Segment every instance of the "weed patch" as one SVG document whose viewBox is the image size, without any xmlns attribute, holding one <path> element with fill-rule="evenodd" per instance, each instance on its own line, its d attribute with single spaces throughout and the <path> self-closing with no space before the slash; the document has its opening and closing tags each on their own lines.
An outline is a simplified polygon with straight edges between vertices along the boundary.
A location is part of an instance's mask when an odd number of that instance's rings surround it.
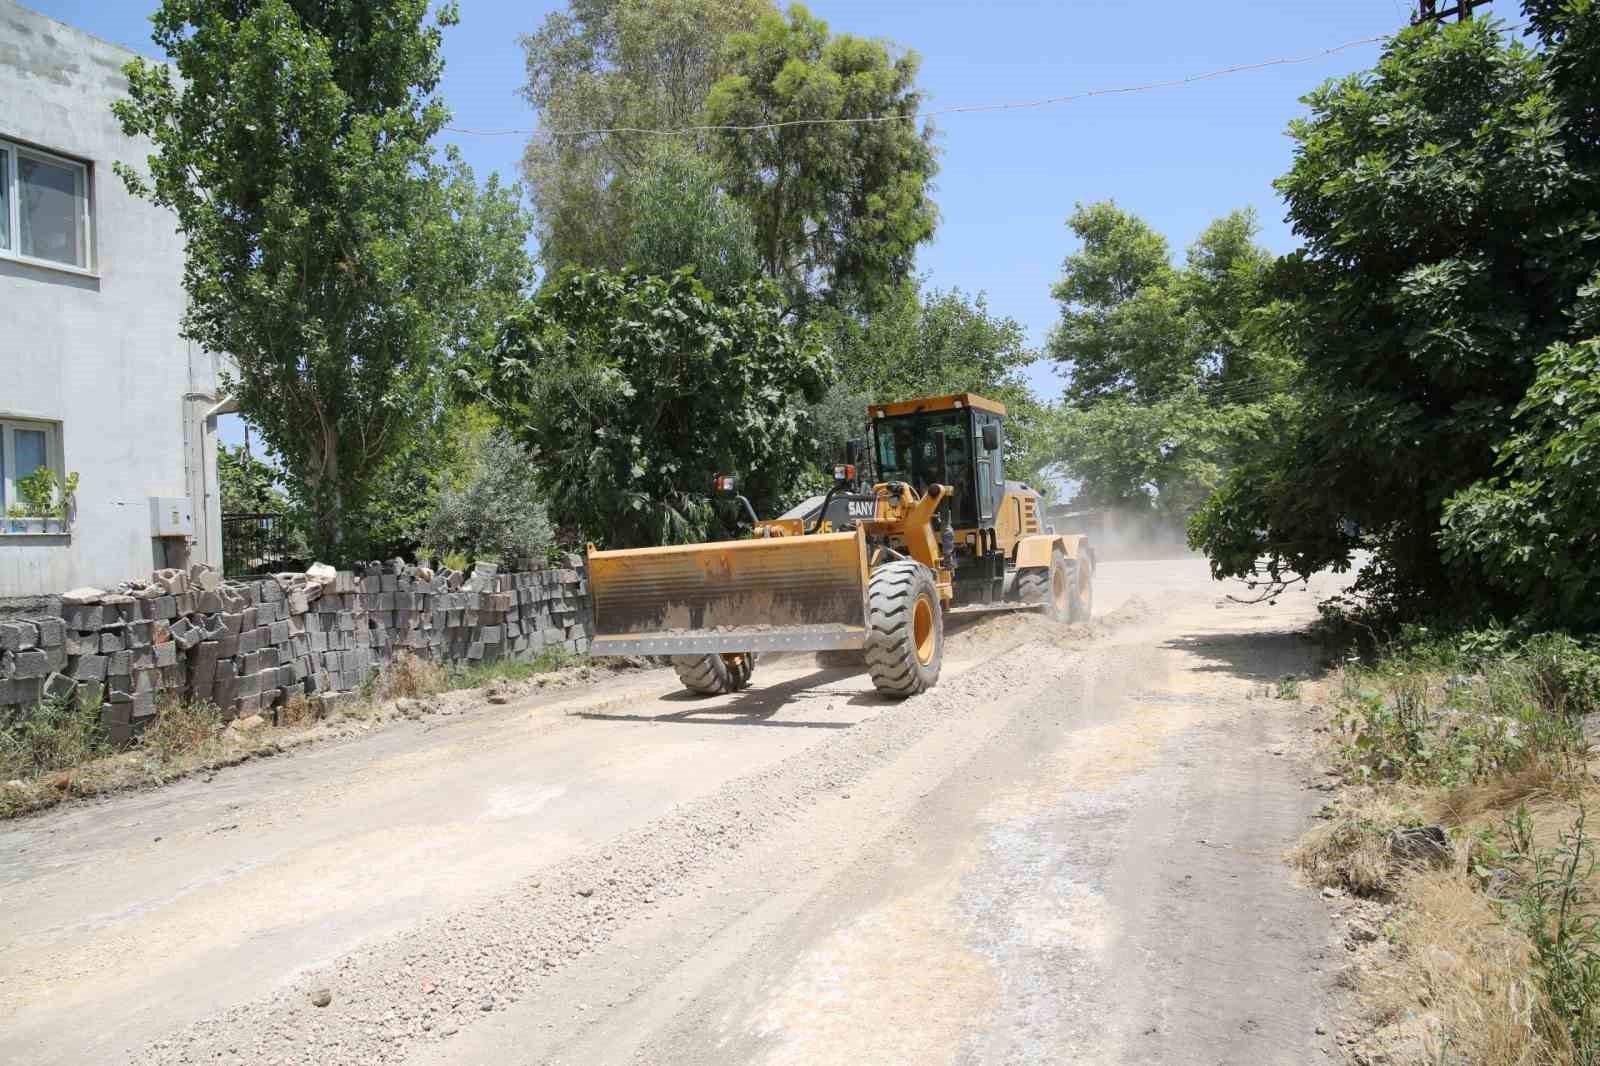
<svg viewBox="0 0 1600 1066">
<path fill-rule="evenodd" d="M 527 680 L 538 675 L 552 673 L 580 662 L 580 657 L 558 647 L 547 648 L 532 661 L 524 661 L 504 659 L 491 662 L 481 662 L 455 665 L 445 673 L 445 688 L 452 689 L 479 688 L 496 681 L 514 683 Z"/>
<path fill-rule="evenodd" d="M 77 706 L 63 700 L 45 701 L 0 731 L 0 819 L 42 809 L 69 797 L 165 783 L 201 768 L 237 761 L 303 741 L 285 736 L 293 732 L 309 737 L 320 716 L 320 704 L 299 696 L 288 699 L 272 717 L 245 730 L 225 723 L 218 709 L 206 701 L 175 700 L 165 703 L 129 751 L 117 752 L 100 729 L 100 704 Z M 504 686 L 564 670 L 579 680 L 592 676 L 585 659 L 555 646 L 531 661 L 500 660 L 449 667 L 401 653 L 386 668 L 365 677 L 358 700 L 345 704 L 345 717 L 380 720 L 394 708 L 385 701 L 422 700 L 453 690 Z"/>
<path fill-rule="evenodd" d="M 1562 775 L 1584 761 L 1586 746 L 1580 720 L 1594 696 L 1581 688 L 1589 665 L 1574 643 L 1564 656 L 1552 643 L 1542 643 L 1537 654 L 1496 656 L 1470 664 L 1477 670 L 1463 673 L 1464 663 L 1426 654 L 1389 657 L 1370 667 L 1351 663 L 1345 668 L 1335 723 L 1345 740 L 1341 755 L 1349 774 L 1362 781 L 1387 780 L 1450 789 L 1521 772 L 1541 763 Z"/>
<path fill-rule="evenodd" d="M 110 749 L 100 725 L 100 701 L 88 701 L 78 704 L 66 698 L 50 698 L 41 701 L 8 728 L 0 732 L 0 776 L 8 779 L 29 777 L 74 766 L 98 757 Z"/>
<path fill-rule="evenodd" d="M 172 700 L 162 705 L 155 720 L 139 737 L 139 748 L 146 755 L 149 768 L 158 779 L 178 770 L 188 768 L 185 764 L 212 758 L 221 753 L 224 724 L 219 710 L 207 700 Z"/>
<path fill-rule="evenodd" d="M 1585 831 L 1586 811 L 1581 805 L 1571 826 L 1561 831 L 1554 848 L 1538 848 L 1534 843 L 1533 827 L 1524 807 L 1509 822 L 1505 836 L 1507 865 L 1500 868 L 1510 885 L 1500 891 L 1510 899 L 1498 904 L 1504 919 L 1531 943 L 1531 975 L 1540 994 L 1538 1026 L 1543 1041 L 1565 1059 L 1587 1066 L 1600 1062 L 1600 917 L 1594 912 L 1600 897 L 1593 887 L 1597 864 L 1596 844 Z"/>
<path fill-rule="evenodd" d="M 1600 709 L 1600 656 L 1564 633 L 1524 638 L 1492 628 L 1445 638 L 1415 629 L 1377 658 L 1346 664 L 1336 688 L 1331 726 L 1346 784 L 1289 858 L 1313 882 L 1386 902 L 1382 950 L 1373 949 L 1356 982 L 1373 1027 L 1357 1059 L 1448 1063 L 1600 1065 L 1600 851 L 1586 829 L 1586 809 L 1599 796 L 1582 727 L 1583 716 Z M 1433 865 L 1395 859 L 1391 839 L 1397 828 L 1443 826 L 1454 845 Z"/>
</svg>

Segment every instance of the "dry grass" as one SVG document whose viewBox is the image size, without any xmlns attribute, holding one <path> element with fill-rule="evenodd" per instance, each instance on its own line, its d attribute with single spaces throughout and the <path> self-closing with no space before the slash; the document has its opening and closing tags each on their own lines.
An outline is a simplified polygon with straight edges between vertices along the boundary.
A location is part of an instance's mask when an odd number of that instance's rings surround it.
<svg viewBox="0 0 1600 1066">
<path fill-rule="evenodd" d="M 280 728 L 291 729 L 298 729 L 306 727 L 314 723 L 320 715 L 320 709 L 301 694 L 295 694 L 287 700 L 277 713 L 277 724 Z"/>
<path fill-rule="evenodd" d="M 150 760 L 154 772 L 161 774 L 184 768 L 185 763 L 217 756 L 221 750 L 224 724 L 219 710 L 207 700 L 170 700 L 161 705 L 155 720 L 139 737 L 139 748 Z"/>
<path fill-rule="evenodd" d="M 1309 880 L 1386 902 L 1383 938 L 1365 948 L 1353 982 L 1370 1027 L 1355 1060 L 1483 1066 L 1587 1066 L 1600 1061 L 1600 936 L 1589 936 L 1580 917 L 1569 936 L 1555 933 L 1572 915 L 1600 914 L 1600 878 L 1585 860 L 1562 865 L 1572 854 L 1574 821 L 1600 802 L 1600 791 L 1571 708 L 1592 705 L 1591 695 L 1542 680 L 1549 667 L 1504 655 L 1476 666 L 1406 658 L 1402 653 L 1369 668 L 1347 669 L 1336 688 L 1332 723 L 1347 780 L 1324 815 L 1288 857 Z M 1456 847 L 1448 866 L 1434 870 L 1400 862 L 1390 853 L 1389 834 L 1394 828 L 1429 824 L 1445 827 Z"/>
<path fill-rule="evenodd" d="M 1515 1066 L 1571 1061 L 1560 1056 L 1541 1035 L 1539 994 L 1528 972 L 1529 943 L 1523 935 L 1500 921 L 1492 904 L 1476 889 L 1462 869 L 1410 873 L 1401 892 L 1407 902 L 1393 928 L 1393 952 L 1387 965 L 1365 969 L 1358 982 L 1359 993 L 1379 1025 L 1410 1037 L 1415 1046 L 1405 1049 L 1425 1062 Z M 1418 1016 L 1431 1017 L 1438 1024 L 1408 1031 L 1404 1022 Z"/>
<path fill-rule="evenodd" d="M 396 654 L 381 676 L 378 687 L 380 696 L 389 699 L 410 698 L 419 699 L 436 694 L 446 689 L 447 673 L 439 664 L 419 658 L 407 652 Z"/>
<path fill-rule="evenodd" d="M 1468 784 L 1453 789 L 1432 791 L 1420 798 L 1427 820 L 1448 826 L 1463 826 L 1480 821 L 1487 816 L 1496 819 L 1521 804 L 1562 807 L 1575 796 L 1571 777 L 1551 764 L 1542 762 L 1524 768 L 1518 772 Z"/>
<path fill-rule="evenodd" d="M 1341 888 L 1361 897 L 1386 896 L 1393 890 L 1399 869 L 1389 853 L 1389 833 L 1397 827 L 1418 824 L 1412 797 L 1400 789 L 1361 786 L 1346 789 L 1333 800 L 1326 819 L 1306 834 L 1288 856 L 1291 863 L 1315 885 Z"/>
</svg>

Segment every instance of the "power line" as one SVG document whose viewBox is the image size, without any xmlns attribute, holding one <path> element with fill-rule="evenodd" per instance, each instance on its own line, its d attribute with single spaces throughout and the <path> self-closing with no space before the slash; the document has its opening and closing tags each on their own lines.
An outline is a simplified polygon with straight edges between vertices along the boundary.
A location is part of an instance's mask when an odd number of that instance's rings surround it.
<svg viewBox="0 0 1600 1066">
<path fill-rule="evenodd" d="M 586 129 L 558 129 L 522 128 L 480 129 L 451 126 L 442 127 L 444 131 L 473 136 L 501 136 L 543 134 L 550 137 L 573 137 L 624 134 L 671 136 L 711 132 L 754 132 L 800 126 L 878 124 L 903 121 L 911 122 L 945 115 L 1033 109 L 1073 102 L 1101 96 L 1126 95 L 1182 86 L 1240 73 L 1313 62 L 1357 47 L 1389 41 L 1397 35 L 1390 33 L 1355 39 L 1308 54 L 1233 65 L 1202 73 L 1136 85 L 1098 89 L 1032 100 L 955 106 L 903 114 L 833 118 L 797 119 L 755 124 L 712 124 L 667 128 L 609 127 Z M 1528 24 L 1502 27 L 1501 32 L 1519 32 Z M 1464 3 L 1479 5 L 1491 0 L 1460 0 Z"/>
<path fill-rule="evenodd" d="M 1381 34 L 1345 42 L 1313 53 L 1233 65 L 1202 73 L 1130 86 L 1097 89 L 1031 100 L 965 105 L 900 114 L 830 118 L 796 119 L 754 124 L 713 124 L 668 128 L 613 127 L 586 129 L 546 129 L 532 128 L 481 129 L 445 126 L 447 132 L 477 136 L 498 136 L 542 134 L 552 137 L 575 137 L 623 134 L 670 136 L 716 132 L 754 132 L 802 126 L 883 124 L 893 122 L 911 122 L 945 115 L 1033 109 L 1064 104 L 1101 96 L 1126 95 L 1182 86 L 1236 74 L 1283 66 L 1305 64 L 1355 48 L 1389 40 L 1394 34 Z"/>
</svg>

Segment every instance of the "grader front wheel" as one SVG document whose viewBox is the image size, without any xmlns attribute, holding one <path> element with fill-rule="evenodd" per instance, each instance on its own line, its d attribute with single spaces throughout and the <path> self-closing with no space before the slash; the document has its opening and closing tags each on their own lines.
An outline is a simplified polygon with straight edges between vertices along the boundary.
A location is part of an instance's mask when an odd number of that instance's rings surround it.
<svg viewBox="0 0 1600 1066">
<path fill-rule="evenodd" d="M 895 561 L 873 570 L 868 585 L 868 629 L 866 659 L 871 680 L 880 693 L 895 698 L 907 698 L 931 688 L 937 681 L 941 668 L 944 630 L 942 610 L 932 572 L 914 561 Z"/>
<path fill-rule="evenodd" d="M 750 653 L 727 655 L 713 654 L 672 657 L 672 664 L 680 680 L 689 691 L 702 695 L 719 695 L 731 693 L 747 686 L 753 673 L 754 655 Z"/>
</svg>

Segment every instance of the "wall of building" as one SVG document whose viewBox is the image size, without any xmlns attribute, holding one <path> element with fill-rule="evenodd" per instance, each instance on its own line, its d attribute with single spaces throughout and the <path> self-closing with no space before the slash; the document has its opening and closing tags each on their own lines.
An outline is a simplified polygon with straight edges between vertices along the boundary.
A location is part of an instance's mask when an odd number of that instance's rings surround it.
<svg viewBox="0 0 1600 1066">
<path fill-rule="evenodd" d="M 0 0 L 0 137 L 89 164 L 93 253 L 92 272 L 77 273 L 0 256 L 0 306 L 6 310 L 0 337 L 0 419 L 9 416 L 59 423 L 63 469 L 80 474 L 75 518 L 69 535 L 17 536 L 0 532 L 0 599 L 43 594 L 81 585 L 108 584 L 127 574 L 192 561 L 220 562 L 215 471 L 215 420 L 203 417 L 217 402 L 217 360 L 178 336 L 186 299 L 182 288 L 183 242 L 170 212 L 130 196 L 112 168 L 117 161 L 143 168 L 150 144 L 126 138 L 109 107 L 127 92 L 121 69 L 135 55 L 5 0 Z M 199 538 L 183 558 L 152 537 L 150 497 L 188 498 Z"/>
</svg>

